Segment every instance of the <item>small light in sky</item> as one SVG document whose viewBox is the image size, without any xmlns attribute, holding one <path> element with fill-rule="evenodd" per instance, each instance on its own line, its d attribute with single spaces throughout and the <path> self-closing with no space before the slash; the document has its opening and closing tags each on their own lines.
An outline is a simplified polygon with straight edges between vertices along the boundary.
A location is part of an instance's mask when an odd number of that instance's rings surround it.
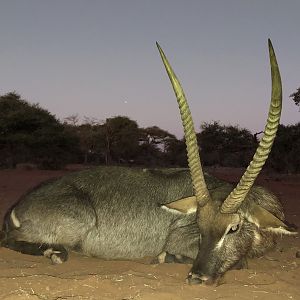
<svg viewBox="0 0 300 300">
<path fill-rule="evenodd" d="M 126 104 L 129 102 L 126 100 L 123 102 Z"/>
</svg>

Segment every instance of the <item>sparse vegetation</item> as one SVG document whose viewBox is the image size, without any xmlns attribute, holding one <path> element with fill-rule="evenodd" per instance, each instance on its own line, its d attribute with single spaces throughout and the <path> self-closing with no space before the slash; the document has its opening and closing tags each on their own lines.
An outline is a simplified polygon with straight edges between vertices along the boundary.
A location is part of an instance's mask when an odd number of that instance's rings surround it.
<svg viewBox="0 0 300 300">
<path fill-rule="evenodd" d="M 125 116 L 116 116 L 103 121 L 87 118 L 80 122 L 78 115 L 69 116 L 62 122 L 37 104 L 31 104 L 24 100 L 15 92 L 0 96 L 0 167 L 5 168 L 12 168 L 21 163 L 34 163 L 40 168 L 57 169 L 68 163 L 99 164 L 120 164 L 165 167 L 187 167 L 187 162 L 184 138 L 179 140 L 172 134 L 156 126 L 141 129 L 136 122 Z M 257 134 L 252 134 L 249 130 L 230 125 L 226 126 L 214 121 L 210 123 L 203 123 L 197 135 L 201 153 L 202 163 L 207 166 L 244 167 L 248 165 L 258 144 Z M 300 173 L 300 123 L 294 125 L 280 126 L 269 158 L 266 166 L 279 172 L 292 173 Z"/>
<path fill-rule="evenodd" d="M 300 87 L 299 87 L 296 92 L 292 93 L 290 96 L 294 102 L 297 106 L 300 106 Z"/>
<path fill-rule="evenodd" d="M 70 132 L 51 114 L 47 110 L 43 109 L 37 104 L 30 104 L 15 93 L 9 93 L 0 97 L 0 166 L 5 167 L 13 168 L 19 163 L 23 163 L 28 162 L 36 164 L 41 168 L 54 169 L 58 169 L 63 165 L 77 159 L 78 151 L 78 137 Z"/>
</svg>

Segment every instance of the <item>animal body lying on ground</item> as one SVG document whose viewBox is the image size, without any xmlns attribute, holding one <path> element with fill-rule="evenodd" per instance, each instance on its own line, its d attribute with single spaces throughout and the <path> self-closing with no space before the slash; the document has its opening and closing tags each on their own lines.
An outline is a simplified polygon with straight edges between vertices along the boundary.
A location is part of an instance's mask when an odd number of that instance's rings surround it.
<svg viewBox="0 0 300 300">
<path fill-rule="evenodd" d="M 158 262 L 194 262 L 187 279 L 191 283 L 212 283 L 229 269 L 243 266 L 246 258 L 263 255 L 268 249 L 272 248 L 278 234 L 295 234 L 284 222 L 283 210 L 278 198 L 264 188 L 252 186 L 270 152 L 279 122 L 281 110 L 281 84 L 279 71 L 272 46 L 269 40 L 269 45 L 272 79 L 272 96 L 269 115 L 264 135 L 251 163 L 236 188 L 207 174 L 203 174 L 191 115 L 181 86 L 159 45 L 159 50 L 174 89 L 179 105 L 184 128 L 188 154 L 189 169 L 150 169 L 103 166 L 67 175 L 59 179 L 42 184 L 23 196 L 15 206 L 7 213 L 1 233 L 1 245 L 23 253 L 49 257 L 53 263 L 61 263 L 67 260 L 69 249 L 86 255 L 109 259 L 133 259 L 149 256 L 157 257 Z"/>
</svg>

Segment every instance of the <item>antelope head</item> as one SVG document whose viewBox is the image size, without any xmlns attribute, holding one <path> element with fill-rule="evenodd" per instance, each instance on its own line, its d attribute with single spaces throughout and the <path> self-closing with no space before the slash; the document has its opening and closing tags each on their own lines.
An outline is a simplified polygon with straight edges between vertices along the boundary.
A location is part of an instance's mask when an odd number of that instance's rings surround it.
<svg viewBox="0 0 300 300">
<path fill-rule="evenodd" d="M 184 92 L 161 47 L 157 44 L 161 57 L 174 90 L 179 107 L 185 136 L 189 169 L 191 174 L 194 191 L 194 196 L 170 203 L 169 208 L 188 213 L 196 211 L 196 218 L 200 234 L 200 242 L 198 255 L 188 276 L 189 283 L 212 283 L 228 270 L 242 264 L 245 258 L 251 254 L 261 254 L 265 248 L 264 244 L 267 239 L 268 234 L 291 234 L 291 231 L 279 215 L 267 207 L 278 201 L 272 198 L 272 203 L 263 203 L 269 201 L 268 197 L 262 193 L 249 192 L 254 182 L 261 170 L 271 150 L 276 134 L 280 119 L 282 103 L 282 90 L 280 74 L 275 54 L 270 40 L 268 41 L 271 70 L 272 88 L 270 108 L 263 136 L 251 162 L 237 185 L 231 193 L 220 202 L 212 199 L 205 182 L 201 165 L 198 146 L 192 118 Z"/>
</svg>

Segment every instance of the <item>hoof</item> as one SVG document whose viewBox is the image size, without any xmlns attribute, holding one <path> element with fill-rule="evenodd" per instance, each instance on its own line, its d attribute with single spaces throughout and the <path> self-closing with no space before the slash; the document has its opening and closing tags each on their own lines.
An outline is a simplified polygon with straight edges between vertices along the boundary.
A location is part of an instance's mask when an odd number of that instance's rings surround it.
<svg viewBox="0 0 300 300">
<path fill-rule="evenodd" d="M 199 274 L 189 273 L 187 278 L 186 281 L 187 283 L 191 285 L 202 284 L 203 282 L 203 280 L 201 279 Z"/>
<path fill-rule="evenodd" d="M 61 264 L 66 261 L 67 261 L 68 257 L 68 252 L 64 249 L 59 250 L 55 250 L 51 248 L 50 248 L 46 250 L 45 250 L 43 254 L 45 257 L 50 258 L 53 264 Z"/>
</svg>

